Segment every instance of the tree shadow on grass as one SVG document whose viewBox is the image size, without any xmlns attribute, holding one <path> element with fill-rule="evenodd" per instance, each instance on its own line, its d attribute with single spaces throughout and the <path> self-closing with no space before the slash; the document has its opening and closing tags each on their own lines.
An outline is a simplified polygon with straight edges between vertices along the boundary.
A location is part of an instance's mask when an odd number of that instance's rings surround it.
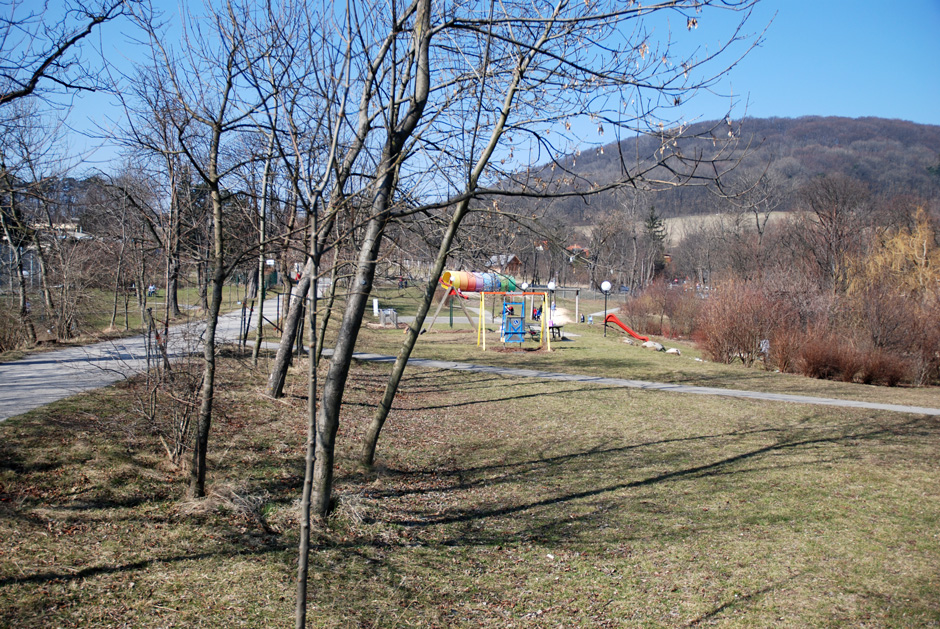
<svg viewBox="0 0 940 629">
<path fill-rule="evenodd" d="M 759 428 L 751 430 L 733 431 L 723 433 L 664 439 L 613 447 L 598 446 L 577 452 L 545 457 L 532 458 L 524 461 L 458 468 L 430 470 L 398 470 L 390 467 L 386 472 L 399 477 L 432 476 L 440 478 L 457 478 L 457 482 L 448 486 L 429 488 L 412 488 L 396 490 L 375 490 L 376 495 L 387 497 L 395 497 L 420 494 L 432 491 L 445 491 L 471 489 L 478 486 L 512 482 L 533 473 L 544 473 L 552 467 L 578 459 L 590 458 L 601 458 L 637 450 L 672 444 L 703 442 L 716 439 L 739 438 L 764 434 L 782 432 L 781 428 Z M 499 476 L 489 476 L 474 480 L 467 480 L 467 478 L 483 474 L 490 474 L 496 472 L 504 472 Z"/>
<path fill-rule="evenodd" d="M 394 520 L 397 525 L 419 527 L 465 523 L 474 521 L 511 516 L 543 507 L 553 507 L 623 491 L 685 479 L 704 478 L 741 473 L 743 470 L 729 470 L 733 466 L 773 454 L 827 445 L 852 445 L 852 442 L 895 437 L 909 433 L 920 435 L 928 418 L 915 418 L 899 426 L 878 428 L 867 430 L 848 430 L 840 433 L 804 438 L 783 438 L 775 443 L 699 465 L 673 470 L 638 480 L 627 481 L 500 507 L 478 508 L 449 507 L 438 513 L 419 518 Z M 531 473 L 534 464 L 542 465 L 539 460 L 519 463 L 451 470 L 449 474 L 461 477 L 503 469 L 507 476 L 502 482 L 509 482 Z M 579 458 L 615 454 L 658 443 L 633 445 L 596 452 L 590 450 L 558 457 L 556 461 L 568 461 Z M 462 480 L 456 484 L 446 487 L 438 487 L 435 491 L 454 491 L 468 486 L 466 481 Z M 703 436 L 677 440 L 693 442 L 715 438 Z M 500 480 L 487 478 L 477 482 L 488 486 Z"/>
<path fill-rule="evenodd" d="M 65 571 L 47 571 L 23 576 L 0 578 L 0 587 L 15 585 L 34 584 L 57 582 L 81 581 L 88 578 L 115 573 L 125 573 L 144 570 L 156 564 L 170 564 L 229 556 L 234 558 L 245 555 L 262 555 L 281 552 L 291 548 L 288 544 L 280 542 L 266 545 L 261 548 L 251 550 L 241 549 L 226 551 L 218 551 L 171 555 L 163 557 L 157 557 L 119 564 L 109 564 L 90 566 L 82 569 Z"/>
<path fill-rule="evenodd" d="M 706 613 L 699 616 L 685 624 L 684 627 L 696 627 L 711 621 L 727 610 L 747 605 L 764 595 L 769 593 L 803 576 L 803 572 L 792 575 L 787 578 L 770 584 L 764 587 L 742 595 L 735 594 L 734 598 L 725 602 Z"/>
</svg>

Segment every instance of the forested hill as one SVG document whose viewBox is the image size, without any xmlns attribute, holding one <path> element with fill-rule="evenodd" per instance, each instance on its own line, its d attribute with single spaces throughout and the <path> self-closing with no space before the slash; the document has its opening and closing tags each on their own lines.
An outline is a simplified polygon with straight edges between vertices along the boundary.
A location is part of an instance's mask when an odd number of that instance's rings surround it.
<svg viewBox="0 0 940 629">
<path fill-rule="evenodd" d="M 795 196 L 790 194 L 814 176 L 842 173 L 864 182 L 875 196 L 889 197 L 901 194 L 927 198 L 937 195 L 940 184 L 940 126 L 919 124 L 895 119 L 826 117 L 811 116 L 798 118 L 747 118 L 733 124 L 738 147 L 748 146 L 747 155 L 732 177 L 752 180 L 766 173 L 772 183 L 786 192 L 779 210 L 791 209 Z M 700 188 L 682 188 L 653 195 L 650 200 L 659 215 L 667 217 L 707 213 L 717 211 L 715 196 Z M 600 184 L 611 181 L 620 174 L 620 163 L 616 144 L 610 144 L 601 151 L 586 151 L 566 158 L 563 163 L 580 177 Z M 568 224 L 588 224 L 597 218 L 597 212 L 617 201 L 612 195 L 600 195 L 585 201 L 579 198 L 557 200 L 547 205 L 548 214 Z M 626 154 L 651 154 L 655 149 L 654 139 L 642 140 L 639 150 L 634 139 L 621 142 Z M 728 127 L 724 123 L 706 122 L 697 125 L 690 130 Z"/>
</svg>

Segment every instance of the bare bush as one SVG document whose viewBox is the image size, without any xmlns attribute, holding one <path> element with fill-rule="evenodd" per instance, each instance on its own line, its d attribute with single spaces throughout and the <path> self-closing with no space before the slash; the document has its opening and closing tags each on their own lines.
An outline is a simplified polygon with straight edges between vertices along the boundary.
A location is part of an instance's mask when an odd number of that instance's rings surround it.
<svg viewBox="0 0 940 629">
<path fill-rule="evenodd" d="M 794 322 L 783 322 L 771 331 L 769 350 L 765 360 L 765 367 L 774 368 L 782 372 L 791 373 L 796 371 L 799 358 L 803 345 L 803 330 Z"/>
<path fill-rule="evenodd" d="M 0 301 L 0 352 L 6 352 L 20 347 L 24 345 L 26 340 L 15 311 Z"/>
<path fill-rule="evenodd" d="M 910 364 L 902 358 L 882 350 L 874 349 L 864 354 L 864 361 L 859 373 L 859 380 L 865 384 L 882 384 L 888 386 L 896 386 L 902 382 L 911 380 L 911 371 Z"/>
<path fill-rule="evenodd" d="M 730 283 L 720 291 L 714 293 L 704 306 L 698 337 L 706 352 L 714 361 L 729 363 L 739 359 L 748 367 L 762 356 L 767 344 L 763 342 L 773 338 L 773 332 L 782 326 L 793 326 L 795 315 L 788 303 L 773 299 L 754 283 Z"/>
<path fill-rule="evenodd" d="M 932 384 L 940 384 L 940 302 L 927 302 L 916 314 L 909 327 L 909 337 L 911 341 L 910 353 L 912 362 L 912 379 L 914 383 L 922 386 Z"/>
<path fill-rule="evenodd" d="M 624 323 L 639 333 L 646 334 L 657 334 L 650 328 L 650 299 L 644 294 L 629 298 L 620 308 L 619 315 Z"/>
<path fill-rule="evenodd" d="M 853 377 L 858 364 L 857 360 L 854 354 L 849 360 L 847 350 L 829 333 L 812 332 L 807 335 L 799 354 L 798 367 L 799 372 L 808 377 L 833 380 L 844 379 L 843 374 L 847 371 L 851 371 Z"/>
<path fill-rule="evenodd" d="M 202 374 L 200 365 L 192 359 L 175 363 L 172 372 L 164 369 L 153 369 L 143 375 L 135 385 L 135 410 L 150 431 L 158 437 L 170 461 L 174 466 L 181 467 L 186 460 L 186 454 L 191 451 L 194 434 L 193 427 L 195 414 L 198 407 L 199 395 L 202 384 Z"/>
</svg>

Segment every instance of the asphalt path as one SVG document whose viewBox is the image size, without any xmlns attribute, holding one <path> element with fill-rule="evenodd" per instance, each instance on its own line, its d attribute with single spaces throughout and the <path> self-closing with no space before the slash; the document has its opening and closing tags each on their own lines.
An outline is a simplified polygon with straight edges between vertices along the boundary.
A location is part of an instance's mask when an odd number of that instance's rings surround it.
<svg viewBox="0 0 940 629">
<path fill-rule="evenodd" d="M 584 383 L 686 394 L 726 397 L 779 402 L 867 409 L 895 412 L 940 416 L 940 408 L 935 408 L 877 403 L 853 400 L 717 388 L 581 375 L 525 369 L 497 367 L 470 363 L 424 359 L 409 359 L 409 366 L 451 370 L 490 373 L 508 377 L 526 377 L 559 381 Z M 381 362 L 393 362 L 396 357 L 367 353 L 355 353 L 354 359 Z"/>
<path fill-rule="evenodd" d="M 0 421 L 67 397 L 86 391 L 110 385 L 147 369 L 146 337 L 142 335 L 35 354 L 24 359 L 0 364 Z M 170 359 L 202 350 L 202 338 L 206 325 L 204 321 L 170 327 L 168 347 Z M 241 310 L 219 316 L 216 332 L 217 342 L 236 342 L 241 324 Z M 264 311 L 271 314 L 276 307 L 276 298 L 265 302 Z M 159 351 L 151 355 L 151 362 L 162 360 Z"/>
<path fill-rule="evenodd" d="M 128 338 L 37 354 L 22 360 L 0 364 L 0 421 L 75 394 L 109 385 L 147 369 L 145 336 Z M 940 416 L 940 409 L 829 398 L 694 386 L 491 366 L 457 362 L 412 358 L 409 366 L 437 369 L 491 373 L 509 377 L 523 377 L 660 391 L 682 394 L 704 395 L 790 403 L 856 408 L 936 416 Z M 171 358 L 201 350 L 200 338 L 205 328 L 204 322 L 172 327 L 167 350 Z M 220 316 L 217 332 L 218 342 L 234 342 L 238 337 L 241 315 L 240 311 Z M 356 352 L 354 356 L 357 360 L 392 362 L 396 357 Z M 265 303 L 265 312 L 272 312 L 275 307 L 275 299 Z M 151 356 L 152 362 L 160 357 Z"/>
</svg>

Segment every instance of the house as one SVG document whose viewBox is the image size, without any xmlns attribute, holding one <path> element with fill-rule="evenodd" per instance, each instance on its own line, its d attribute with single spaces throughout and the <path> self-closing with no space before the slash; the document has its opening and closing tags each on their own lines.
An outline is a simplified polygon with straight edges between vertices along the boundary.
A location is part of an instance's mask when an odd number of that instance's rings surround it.
<svg viewBox="0 0 940 629">
<path fill-rule="evenodd" d="M 569 263 L 574 264 L 577 262 L 586 263 L 590 261 L 590 253 L 589 249 L 578 244 L 574 244 L 567 247 L 566 251 L 569 259 Z"/>
<path fill-rule="evenodd" d="M 523 262 L 514 254 L 501 254 L 491 256 L 488 262 L 488 267 L 491 271 L 507 275 L 515 275 L 521 273 L 523 268 Z"/>
</svg>

